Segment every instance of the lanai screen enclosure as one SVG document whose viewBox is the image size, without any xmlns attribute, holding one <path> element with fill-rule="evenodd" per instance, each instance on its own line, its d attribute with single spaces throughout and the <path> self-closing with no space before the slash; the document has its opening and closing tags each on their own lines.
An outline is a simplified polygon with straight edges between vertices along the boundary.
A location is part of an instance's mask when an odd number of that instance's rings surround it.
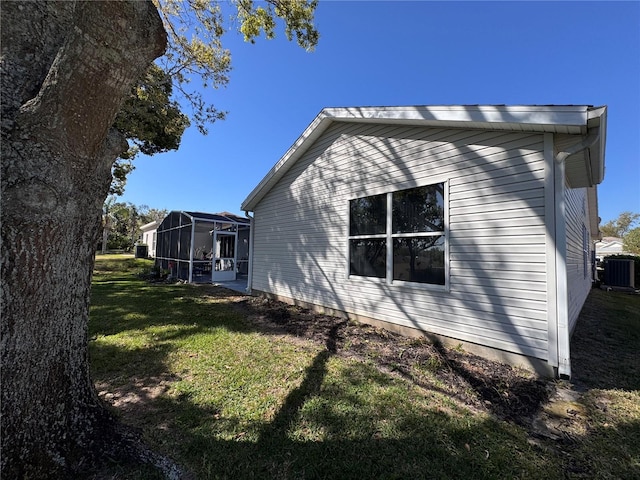
<svg viewBox="0 0 640 480">
<path fill-rule="evenodd" d="M 171 276 L 191 282 L 216 282 L 236 280 L 237 276 L 246 274 L 248 269 L 250 220 L 227 213 L 212 214 L 208 213 L 180 211 L 172 211 L 161 223 L 157 230 L 156 263 L 160 268 L 169 270 Z"/>
</svg>

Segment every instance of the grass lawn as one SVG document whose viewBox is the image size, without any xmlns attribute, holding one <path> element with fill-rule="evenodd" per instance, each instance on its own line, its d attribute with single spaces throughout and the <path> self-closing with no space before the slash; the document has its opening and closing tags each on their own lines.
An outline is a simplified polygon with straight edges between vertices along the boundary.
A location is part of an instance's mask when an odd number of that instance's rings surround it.
<svg viewBox="0 0 640 480">
<path fill-rule="evenodd" d="M 487 479 L 640 478 L 640 296 L 593 290 L 586 308 L 590 332 L 576 331 L 574 342 L 590 354 L 573 360 L 577 374 L 575 384 L 543 383 L 550 393 L 560 386 L 579 395 L 555 411 L 544 403 L 529 418 L 513 419 L 490 407 L 517 394 L 516 386 L 542 383 L 525 372 L 512 371 L 509 382 L 495 383 L 496 397 L 478 396 L 477 382 L 460 380 L 463 352 L 450 356 L 416 356 L 425 349 L 414 340 L 390 340 L 401 347 L 395 361 L 383 348 L 367 346 L 368 338 L 344 335 L 335 337 L 292 333 L 279 327 L 297 310 L 287 310 L 266 320 L 246 297 L 212 286 L 146 282 L 139 274 L 150 269 L 150 261 L 110 255 L 97 257 L 91 300 L 90 347 L 92 373 L 101 397 L 127 423 L 137 428 L 150 446 L 175 460 L 198 479 L 408 479 L 434 478 Z M 126 479 L 159 478 L 157 473 L 143 466 L 113 465 L 94 478 Z M 535 428 L 535 423 L 554 420 L 552 430 Z M 484 361 L 484 369 L 504 368 Z M 602 351 L 602 344 L 614 351 L 610 354 Z"/>
</svg>

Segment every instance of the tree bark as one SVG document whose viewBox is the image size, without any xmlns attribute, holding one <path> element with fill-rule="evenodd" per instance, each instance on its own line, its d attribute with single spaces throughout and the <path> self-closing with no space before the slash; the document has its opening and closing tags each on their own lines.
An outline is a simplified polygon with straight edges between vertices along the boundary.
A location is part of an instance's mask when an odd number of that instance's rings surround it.
<svg viewBox="0 0 640 480">
<path fill-rule="evenodd" d="M 1 165 L 1 363 L 2 373 L 1 478 L 67 478 L 85 469 L 102 454 L 116 452 L 119 440 L 118 429 L 98 398 L 89 375 L 87 326 L 91 275 L 101 222 L 101 210 L 111 182 L 111 164 L 127 146 L 125 139 L 110 128 L 132 83 L 139 78 L 152 60 L 164 52 L 166 36 L 157 12 L 151 1 L 97 2 L 64 1 L 38 2 L 1 1 L 2 42 L 1 73 L 2 156 Z"/>
</svg>

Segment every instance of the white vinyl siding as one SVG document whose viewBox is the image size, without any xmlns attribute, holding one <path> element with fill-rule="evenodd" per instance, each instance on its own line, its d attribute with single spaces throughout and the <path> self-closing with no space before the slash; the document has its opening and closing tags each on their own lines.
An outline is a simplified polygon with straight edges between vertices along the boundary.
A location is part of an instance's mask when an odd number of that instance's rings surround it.
<svg viewBox="0 0 640 480">
<path fill-rule="evenodd" d="M 143 233 L 143 243 L 148 246 L 148 255 L 151 257 L 155 257 L 156 240 L 157 233 L 156 229 Z"/>
<path fill-rule="evenodd" d="M 565 190 L 567 250 L 566 257 L 568 292 L 568 308 L 569 332 L 572 332 L 575 327 L 578 316 L 592 286 L 591 275 L 591 256 L 587 253 L 586 260 L 587 275 L 585 277 L 585 260 L 584 241 L 585 229 L 587 237 L 587 250 L 592 246 L 589 235 L 589 215 L 586 188 L 571 189 L 567 186 Z"/>
<path fill-rule="evenodd" d="M 546 275 L 543 134 L 399 126 L 334 122 L 315 142 L 255 207 L 253 289 L 467 341 L 543 359 L 547 359 L 547 279 Z M 439 182 L 448 182 L 448 290 L 432 290 L 405 284 L 387 284 L 384 279 L 348 276 L 348 200 Z"/>
</svg>

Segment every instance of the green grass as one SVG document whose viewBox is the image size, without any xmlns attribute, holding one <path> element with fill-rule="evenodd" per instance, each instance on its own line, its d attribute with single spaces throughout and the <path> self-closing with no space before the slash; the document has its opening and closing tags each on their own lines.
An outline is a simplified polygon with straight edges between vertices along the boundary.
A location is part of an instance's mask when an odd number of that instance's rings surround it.
<svg viewBox="0 0 640 480">
<path fill-rule="evenodd" d="M 253 327 L 233 304 L 237 301 L 224 290 L 206 286 L 146 282 L 138 275 L 151 267 L 149 261 L 118 256 L 100 256 L 97 260 L 92 293 L 90 329 L 91 370 L 101 395 L 113 404 L 123 421 L 138 427 L 151 447 L 170 456 L 200 479 L 321 479 L 522 478 L 533 479 L 588 478 L 640 478 L 638 467 L 640 404 L 637 390 L 604 388 L 584 396 L 590 428 L 566 454 L 550 442 L 534 441 L 524 428 L 475 412 L 438 390 L 431 390 L 379 370 L 374 363 L 335 355 L 310 340 L 266 333 Z M 129 469 L 113 466 L 109 478 L 156 478 L 146 467 Z M 640 330 L 636 323 L 640 302 L 628 308 L 632 336 Z M 566 469 L 573 464 L 593 468 L 585 476 L 579 468 Z M 607 399 L 607 410 L 600 404 Z"/>
<path fill-rule="evenodd" d="M 586 421 L 588 432 L 574 446 L 571 461 L 578 471 L 602 472 L 598 478 L 629 478 L 640 479 L 640 295 L 620 292 L 609 292 L 593 289 L 584 307 L 572 341 L 572 360 L 574 367 L 574 381 L 587 391 L 581 401 L 587 413 Z"/>
</svg>

